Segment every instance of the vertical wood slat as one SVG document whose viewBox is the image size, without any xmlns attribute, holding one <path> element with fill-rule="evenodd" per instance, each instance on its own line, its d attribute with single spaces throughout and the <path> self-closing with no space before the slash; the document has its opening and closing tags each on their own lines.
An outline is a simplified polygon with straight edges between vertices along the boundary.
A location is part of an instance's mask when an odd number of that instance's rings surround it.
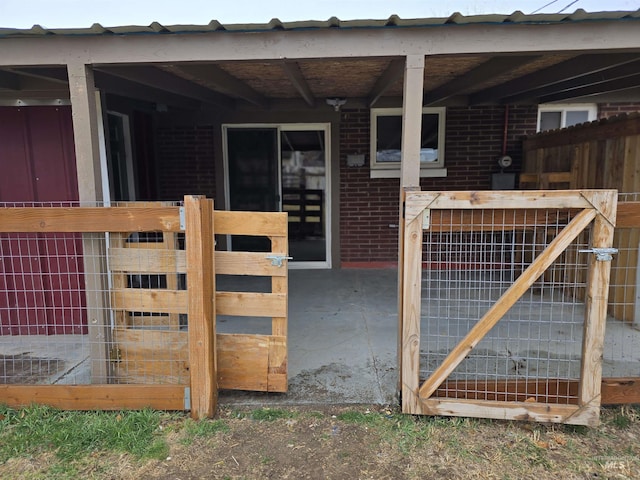
<svg viewBox="0 0 640 480">
<path fill-rule="evenodd" d="M 403 259 L 404 267 L 402 283 L 402 368 L 401 372 L 402 390 L 402 413 L 420 413 L 420 404 L 418 396 L 419 382 L 421 293 L 423 221 L 423 215 L 419 214 L 412 221 L 405 225 Z"/>
<path fill-rule="evenodd" d="M 288 387 L 286 379 L 288 360 L 287 334 L 288 326 L 288 302 L 284 303 L 286 309 L 284 317 L 272 317 L 272 330 L 271 335 L 274 337 L 283 337 L 284 341 L 276 343 L 270 342 L 267 379 L 268 391 L 275 391 L 286 392 Z M 272 276 L 272 293 L 283 294 L 287 294 L 288 290 L 288 275 L 286 272 L 284 276 Z M 288 243 L 287 236 L 279 236 L 277 237 L 271 237 L 272 247 L 272 252 L 288 256 Z M 288 272 L 288 261 L 283 263 L 282 269 Z M 271 384 L 280 377 L 279 386 Z M 284 381 L 280 378 L 283 374 L 286 380 Z"/>
<path fill-rule="evenodd" d="M 586 411 L 590 413 L 589 418 L 591 425 L 596 426 L 599 421 L 599 411 L 601 403 L 602 359 L 606 323 L 611 261 L 599 261 L 595 258 L 591 258 L 589 267 L 584 329 L 580 380 L 578 396 L 579 405 Z M 605 211 L 607 219 L 601 212 L 594 220 L 592 243 L 592 248 L 610 248 L 613 243 L 614 226 L 608 219 L 615 221 L 616 211 L 616 194 L 609 195 L 608 201 L 604 200 L 601 209 Z"/>
<path fill-rule="evenodd" d="M 188 317 L 189 355 L 191 386 L 191 416 L 199 419 L 213 416 L 217 407 L 217 376 L 214 296 L 215 292 L 213 214 L 213 201 L 200 196 L 186 196 L 184 200 L 185 210 L 185 242 L 187 262 L 188 296 Z"/>
</svg>

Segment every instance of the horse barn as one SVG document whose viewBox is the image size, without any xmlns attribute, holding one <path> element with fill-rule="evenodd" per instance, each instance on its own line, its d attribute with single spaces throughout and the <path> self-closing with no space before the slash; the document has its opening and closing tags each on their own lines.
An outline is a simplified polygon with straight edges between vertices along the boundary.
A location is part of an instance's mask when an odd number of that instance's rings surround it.
<svg viewBox="0 0 640 480">
<path fill-rule="evenodd" d="M 27 30 L 0 28 L 0 403 L 16 406 L 37 402 L 68 409 L 154 408 L 191 411 L 197 419 L 213 415 L 219 402 L 361 403 L 402 404 L 402 412 L 597 425 L 601 404 L 640 403 L 640 118 L 640 12 L 577 12 L 570 14 L 452 15 L 448 18 L 309 21 L 243 25 L 162 25 L 47 29 L 37 25 Z"/>
</svg>

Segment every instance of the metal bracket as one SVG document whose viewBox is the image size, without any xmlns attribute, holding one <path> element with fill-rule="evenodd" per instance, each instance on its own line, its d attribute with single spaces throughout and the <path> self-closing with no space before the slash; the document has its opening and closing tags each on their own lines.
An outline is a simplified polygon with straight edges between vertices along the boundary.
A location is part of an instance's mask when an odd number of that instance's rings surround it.
<svg viewBox="0 0 640 480">
<path fill-rule="evenodd" d="M 283 266 L 283 261 L 286 260 L 284 259 L 289 260 L 293 259 L 293 257 L 284 255 L 279 255 L 275 254 L 277 255 L 268 255 L 264 258 L 271 260 L 271 264 L 272 266 L 281 267 Z"/>
<path fill-rule="evenodd" d="M 427 208 L 422 212 L 422 218 L 423 224 L 422 228 L 425 229 L 429 229 L 430 227 L 430 210 L 431 209 Z"/>
<path fill-rule="evenodd" d="M 186 228 L 186 224 L 185 207 L 179 207 L 179 215 L 180 229 L 184 231 Z"/>
<path fill-rule="evenodd" d="M 191 409 L 191 404 L 190 387 L 185 387 L 184 392 L 184 410 L 186 411 L 190 411 Z"/>
<path fill-rule="evenodd" d="M 583 249 L 578 251 L 581 253 L 592 253 L 596 255 L 596 261 L 610 261 L 614 258 L 611 256 L 618 253 L 618 248 L 591 248 L 589 249 Z"/>
</svg>

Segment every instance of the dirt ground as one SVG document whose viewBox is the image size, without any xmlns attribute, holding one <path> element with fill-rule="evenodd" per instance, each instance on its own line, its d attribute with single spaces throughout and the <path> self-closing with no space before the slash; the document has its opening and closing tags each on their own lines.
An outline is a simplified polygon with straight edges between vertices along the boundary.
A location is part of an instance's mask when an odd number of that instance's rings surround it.
<svg viewBox="0 0 640 480">
<path fill-rule="evenodd" d="M 411 417 L 382 407 L 350 406 L 341 407 L 267 409 L 221 408 L 216 419 L 198 423 L 179 415 L 167 415 L 160 428 L 169 445 L 168 456 L 160 460 L 139 460 L 124 454 L 95 452 L 80 468 L 80 478 L 185 480 L 190 479 L 513 479 L 640 479 L 640 409 L 628 407 L 604 409 L 602 426 L 595 429 L 566 426 L 549 426 L 526 423 L 453 418 Z M 51 453 L 37 457 L 12 460 L 0 466 L 0 478 L 52 478 L 40 475 L 51 460 Z"/>
<path fill-rule="evenodd" d="M 178 431 L 171 443 L 171 458 L 155 463 L 150 463 L 133 472 L 132 478 L 179 480 L 209 478 L 232 479 L 465 479 L 505 479 L 640 478 L 640 420 L 635 410 L 605 412 L 603 425 L 597 429 L 449 418 L 416 418 L 397 414 L 388 409 L 350 407 L 321 410 L 277 410 L 258 417 L 250 411 L 222 410 L 219 417 L 227 427 L 212 436 L 196 437 L 189 446 L 180 441 Z"/>
</svg>

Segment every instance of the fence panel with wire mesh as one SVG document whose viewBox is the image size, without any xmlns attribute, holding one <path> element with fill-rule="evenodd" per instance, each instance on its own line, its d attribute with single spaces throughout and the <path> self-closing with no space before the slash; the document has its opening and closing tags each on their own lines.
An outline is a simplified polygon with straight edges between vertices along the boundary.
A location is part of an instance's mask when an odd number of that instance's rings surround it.
<svg viewBox="0 0 640 480">
<path fill-rule="evenodd" d="M 188 294 L 185 283 L 186 259 L 178 205 L 141 204 L 113 207 L 66 203 L 2 204 L 0 210 L 0 384 L 3 401 L 18 404 L 30 399 L 68 408 L 124 408 L 154 405 L 160 408 L 182 409 L 189 404 L 184 400 L 189 384 Z"/>
<path fill-rule="evenodd" d="M 476 399 L 493 400 L 499 384 L 518 379 L 512 398 L 523 401 L 529 399 L 545 402 L 577 404 L 577 391 L 558 391 L 539 388 L 538 378 L 559 382 L 579 381 L 582 344 L 582 331 L 585 314 L 584 304 L 588 255 L 578 251 L 589 247 L 589 236 L 588 232 L 578 237 L 518 300 L 473 349 L 450 375 L 447 382 L 437 392 L 439 396 L 456 398 L 462 391 Z M 573 212 L 551 211 L 533 211 L 523 215 L 521 225 L 514 221 L 508 230 L 494 225 L 505 223 L 503 218 L 497 219 L 492 210 L 477 210 L 464 217 L 464 224 L 454 218 L 446 219 L 440 232 L 426 230 L 423 245 L 423 272 L 421 334 L 421 378 L 428 378 L 434 370 L 531 263 L 573 218 Z M 514 213 L 500 212 L 504 216 Z"/>
</svg>

